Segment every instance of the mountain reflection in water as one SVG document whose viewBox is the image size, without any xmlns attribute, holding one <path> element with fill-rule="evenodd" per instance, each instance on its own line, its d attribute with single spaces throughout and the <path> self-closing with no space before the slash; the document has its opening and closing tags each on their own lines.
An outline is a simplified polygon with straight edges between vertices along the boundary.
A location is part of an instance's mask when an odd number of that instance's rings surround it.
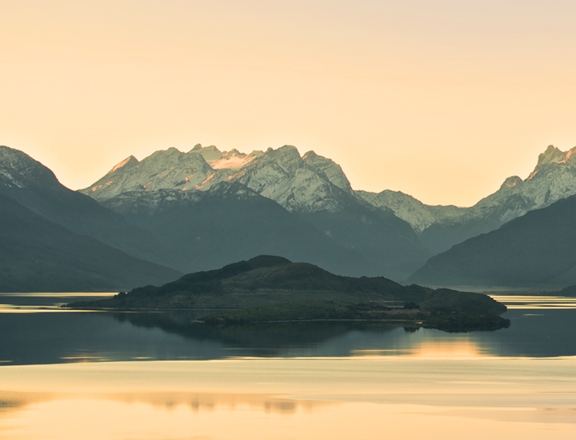
<svg viewBox="0 0 576 440">
<path fill-rule="evenodd" d="M 0 434 L 9 440 L 130 439 L 160 438 L 165 439 L 203 438 L 260 439 L 278 438 L 298 440 L 324 438 L 339 439 L 424 438 L 435 440 L 504 438 L 529 440 L 547 438 L 573 438 L 576 433 L 574 358 L 536 360 L 486 357 L 465 359 L 416 359 L 408 357 L 354 358 L 256 359 L 240 360 L 87 363 L 2 367 L 0 378 Z"/>
</svg>

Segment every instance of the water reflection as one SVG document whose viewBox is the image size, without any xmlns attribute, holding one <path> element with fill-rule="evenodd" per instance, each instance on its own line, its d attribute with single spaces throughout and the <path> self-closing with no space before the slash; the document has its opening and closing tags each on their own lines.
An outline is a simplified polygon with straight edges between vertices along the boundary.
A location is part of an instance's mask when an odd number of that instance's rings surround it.
<svg viewBox="0 0 576 440">
<path fill-rule="evenodd" d="M 525 439 L 558 438 L 575 438 L 576 426 L 574 359 L 551 359 L 547 360 L 487 358 L 469 359 L 380 358 L 232 360 L 197 362 L 140 362 L 3 367 L 0 381 L 0 408 L 0 436 L 9 440 L 48 439 L 180 439 L 201 438 L 266 439 L 270 438 L 309 439 L 323 438 L 340 439 L 360 438 L 365 439 L 424 437 L 431 440 L 450 439 L 520 438 Z"/>
<path fill-rule="evenodd" d="M 128 322 L 134 326 L 149 329 L 160 329 L 165 332 L 175 334 L 199 341 L 208 340 L 221 342 L 230 348 L 259 350 L 263 354 L 268 351 L 273 355 L 279 349 L 314 347 L 323 342 L 346 334 L 352 331 L 363 332 L 387 332 L 399 328 L 385 323 L 354 322 L 308 322 L 286 323 L 266 323 L 250 325 L 223 327 L 214 327 L 201 324 L 196 321 L 196 312 L 169 312 L 167 313 L 112 313 L 113 318 L 121 323 Z"/>
<path fill-rule="evenodd" d="M 78 312 L 61 308 L 61 306 L 70 302 L 91 299 L 95 300 L 109 297 L 117 294 L 113 292 L 68 292 L 64 293 L 44 292 L 26 292 L 22 293 L 0 293 L 0 313 L 36 313 L 57 312 L 59 313 Z"/>
<path fill-rule="evenodd" d="M 484 440 L 488 438 L 539 440 L 546 438 L 571 439 L 576 435 L 574 419 L 570 411 L 557 409 L 541 410 L 514 408 L 508 410 L 472 411 L 464 412 L 455 407 L 442 410 L 432 407 L 413 405 L 384 405 L 360 403 L 345 403 L 319 409 L 311 413 L 298 411 L 288 416 L 282 414 L 266 413 L 243 408 L 230 409 L 220 408 L 210 412 L 191 413 L 189 409 L 181 406 L 168 410 L 156 408 L 148 405 L 89 399 L 64 399 L 32 405 L 9 419 L 0 417 L 0 435 L 7 440 L 101 440 L 120 440 L 161 439 L 166 440 L 217 439 L 262 440 L 277 438 L 285 440 L 314 440 L 318 439 L 345 440 L 360 438 L 364 440 L 412 438 L 425 438 L 429 440 Z"/>
<path fill-rule="evenodd" d="M 491 295 L 492 298 L 507 305 L 509 310 L 527 310 L 550 309 L 576 309 L 576 298 L 550 295 Z"/>
<path fill-rule="evenodd" d="M 510 328 L 493 332 L 447 333 L 429 329 L 390 327 L 365 323 L 362 327 L 339 323 L 309 323 L 273 324 L 233 328 L 213 328 L 196 323 L 194 313 L 90 313 L 49 313 L 44 309 L 80 297 L 78 293 L 68 294 L 20 294 L 0 295 L 0 304 L 29 308 L 37 313 L 21 313 L 0 313 L 0 365 L 75 362 L 96 362 L 130 360 L 223 359 L 233 357 L 339 357 L 362 356 L 396 356 L 462 358 L 501 356 L 547 357 L 576 355 L 576 339 L 566 336 L 576 333 L 576 298 L 511 296 L 503 298 L 513 306 L 505 315 L 512 323 Z M 561 308 L 547 307 L 551 304 L 561 304 Z"/>
<path fill-rule="evenodd" d="M 334 404 L 334 402 L 326 402 L 311 400 L 298 400 L 263 394 L 235 393 L 201 393 L 179 392 L 142 392 L 120 393 L 86 393 L 60 392 L 43 393 L 4 391 L 0 391 L 0 418 L 10 411 L 20 411 L 32 405 L 61 400 L 78 400 L 80 396 L 83 399 L 112 401 L 130 404 L 143 403 L 159 409 L 172 410 L 179 407 L 190 409 L 193 413 L 204 412 L 212 412 L 219 409 L 237 410 L 242 409 L 259 410 L 265 413 L 288 415 L 294 414 L 298 411 L 310 412 L 320 407 Z"/>
</svg>

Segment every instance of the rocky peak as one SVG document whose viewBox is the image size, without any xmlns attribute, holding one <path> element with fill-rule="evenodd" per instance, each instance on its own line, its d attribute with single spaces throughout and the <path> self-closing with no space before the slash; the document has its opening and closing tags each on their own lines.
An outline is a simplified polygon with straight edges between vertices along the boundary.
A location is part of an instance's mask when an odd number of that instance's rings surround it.
<svg viewBox="0 0 576 440">
<path fill-rule="evenodd" d="M 223 154 L 223 158 L 229 159 L 235 157 L 246 157 L 247 155 L 247 154 L 239 152 L 238 150 L 234 148 L 228 152 L 224 152 Z"/>
<path fill-rule="evenodd" d="M 40 163 L 21 151 L 4 146 L 0 146 L 0 184 L 6 187 L 14 188 L 47 187 L 60 186 L 58 181 L 53 172 Z"/>
<path fill-rule="evenodd" d="M 310 151 L 305 153 L 302 159 L 307 166 L 313 170 L 324 175 L 331 183 L 344 190 L 352 194 L 352 189 L 349 182 L 340 166 L 330 159 L 317 155 L 314 151 Z"/>
<path fill-rule="evenodd" d="M 531 180 L 540 173 L 546 170 L 546 172 L 554 171 L 558 166 L 569 165 L 572 167 L 576 164 L 576 155 L 573 154 L 576 152 L 576 147 L 564 152 L 560 150 L 552 145 L 549 145 L 545 151 L 539 155 L 536 167 L 526 180 Z"/>
<path fill-rule="evenodd" d="M 297 169 L 303 167 L 303 161 L 297 149 L 294 146 L 286 145 L 275 150 L 270 148 L 259 158 L 258 165 L 264 165 L 273 162 L 288 172 L 293 172 Z"/>
<path fill-rule="evenodd" d="M 135 159 L 128 162 L 131 166 L 116 167 L 109 173 L 90 187 L 82 191 L 98 200 L 107 200 L 120 194 L 131 191 L 153 191 L 163 189 L 175 189 L 184 190 L 195 189 L 213 176 L 214 171 L 200 153 L 200 149 L 194 149 L 186 154 L 174 148 L 169 149 L 157 151 L 140 162 Z"/>
<path fill-rule="evenodd" d="M 338 211 L 346 202 L 340 199 L 343 195 L 341 189 L 327 177 L 325 171 L 329 171 L 334 180 L 338 181 L 337 175 L 340 170 L 338 166 L 332 162 L 318 156 L 308 155 L 309 166 L 303 159 L 295 147 L 286 145 L 275 150 L 269 149 L 262 155 L 243 168 L 232 177 L 263 196 L 275 201 L 290 211 L 308 212 L 325 211 Z M 340 179 L 340 185 L 346 186 Z M 356 197 L 353 193 L 347 196 Z"/>
<path fill-rule="evenodd" d="M 523 181 L 520 177 L 516 176 L 512 176 L 507 178 L 501 186 L 501 189 L 509 188 L 513 188 L 522 183 Z"/>
<path fill-rule="evenodd" d="M 557 148 L 550 144 L 545 151 L 546 152 L 541 153 L 538 158 L 538 162 L 536 168 L 543 166 L 550 163 L 557 163 L 561 161 L 565 158 L 565 153 L 561 151 Z"/>
<path fill-rule="evenodd" d="M 124 171 L 135 166 L 139 164 L 139 162 L 135 157 L 131 155 L 113 167 L 107 174 L 110 174 L 115 172 L 121 169 Z"/>
<path fill-rule="evenodd" d="M 192 153 L 193 154 L 199 154 L 209 163 L 212 161 L 220 160 L 222 158 L 223 154 L 218 148 L 212 145 L 211 146 L 203 147 L 198 143 L 188 154 Z"/>
</svg>

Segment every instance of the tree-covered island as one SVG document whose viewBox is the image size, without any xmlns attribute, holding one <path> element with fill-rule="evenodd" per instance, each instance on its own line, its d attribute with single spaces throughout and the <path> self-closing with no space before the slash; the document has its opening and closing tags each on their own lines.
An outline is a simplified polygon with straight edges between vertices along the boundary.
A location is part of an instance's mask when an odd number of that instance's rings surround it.
<svg viewBox="0 0 576 440">
<path fill-rule="evenodd" d="M 416 285 L 404 286 L 383 277 L 364 277 L 356 278 L 335 275 L 314 265 L 306 263 L 293 263 L 285 258 L 272 256 L 259 256 L 249 260 L 230 264 L 220 269 L 189 274 L 159 287 L 147 286 L 134 289 L 128 293 L 122 292 L 109 299 L 68 304 L 67 307 L 78 309 L 101 309 L 119 311 L 174 311 L 195 310 L 198 321 L 211 326 L 237 326 L 276 322 L 337 321 L 392 324 L 427 327 L 450 331 L 495 330 L 508 327 L 510 322 L 500 316 L 507 308 L 486 295 L 445 289 L 433 289 Z"/>
</svg>

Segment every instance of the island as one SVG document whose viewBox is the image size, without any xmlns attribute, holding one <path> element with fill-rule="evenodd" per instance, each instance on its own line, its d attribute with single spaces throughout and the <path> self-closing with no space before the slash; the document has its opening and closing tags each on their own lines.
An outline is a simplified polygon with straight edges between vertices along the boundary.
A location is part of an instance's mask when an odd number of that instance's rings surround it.
<svg viewBox="0 0 576 440">
<path fill-rule="evenodd" d="M 230 264 L 220 269 L 193 273 L 161 286 L 147 286 L 120 293 L 108 299 L 67 304 L 68 308 L 122 311 L 195 311 L 194 320 L 209 326 L 223 327 L 295 322 L 331 322 L 364 323 L 431 328 L 453 332 L 479 330 L 494 330 L 509 327 L 510 321 L 499 316 L 507 310 L 504 305 L 483 294 L 443 289 L 436 289 L 415 285 L 405 286 L 383 277 L 351 277 L 336 275 L 309 263 L 294 263 L 283 257 L 261 255 L 249 260 Z"/>
</svg>

